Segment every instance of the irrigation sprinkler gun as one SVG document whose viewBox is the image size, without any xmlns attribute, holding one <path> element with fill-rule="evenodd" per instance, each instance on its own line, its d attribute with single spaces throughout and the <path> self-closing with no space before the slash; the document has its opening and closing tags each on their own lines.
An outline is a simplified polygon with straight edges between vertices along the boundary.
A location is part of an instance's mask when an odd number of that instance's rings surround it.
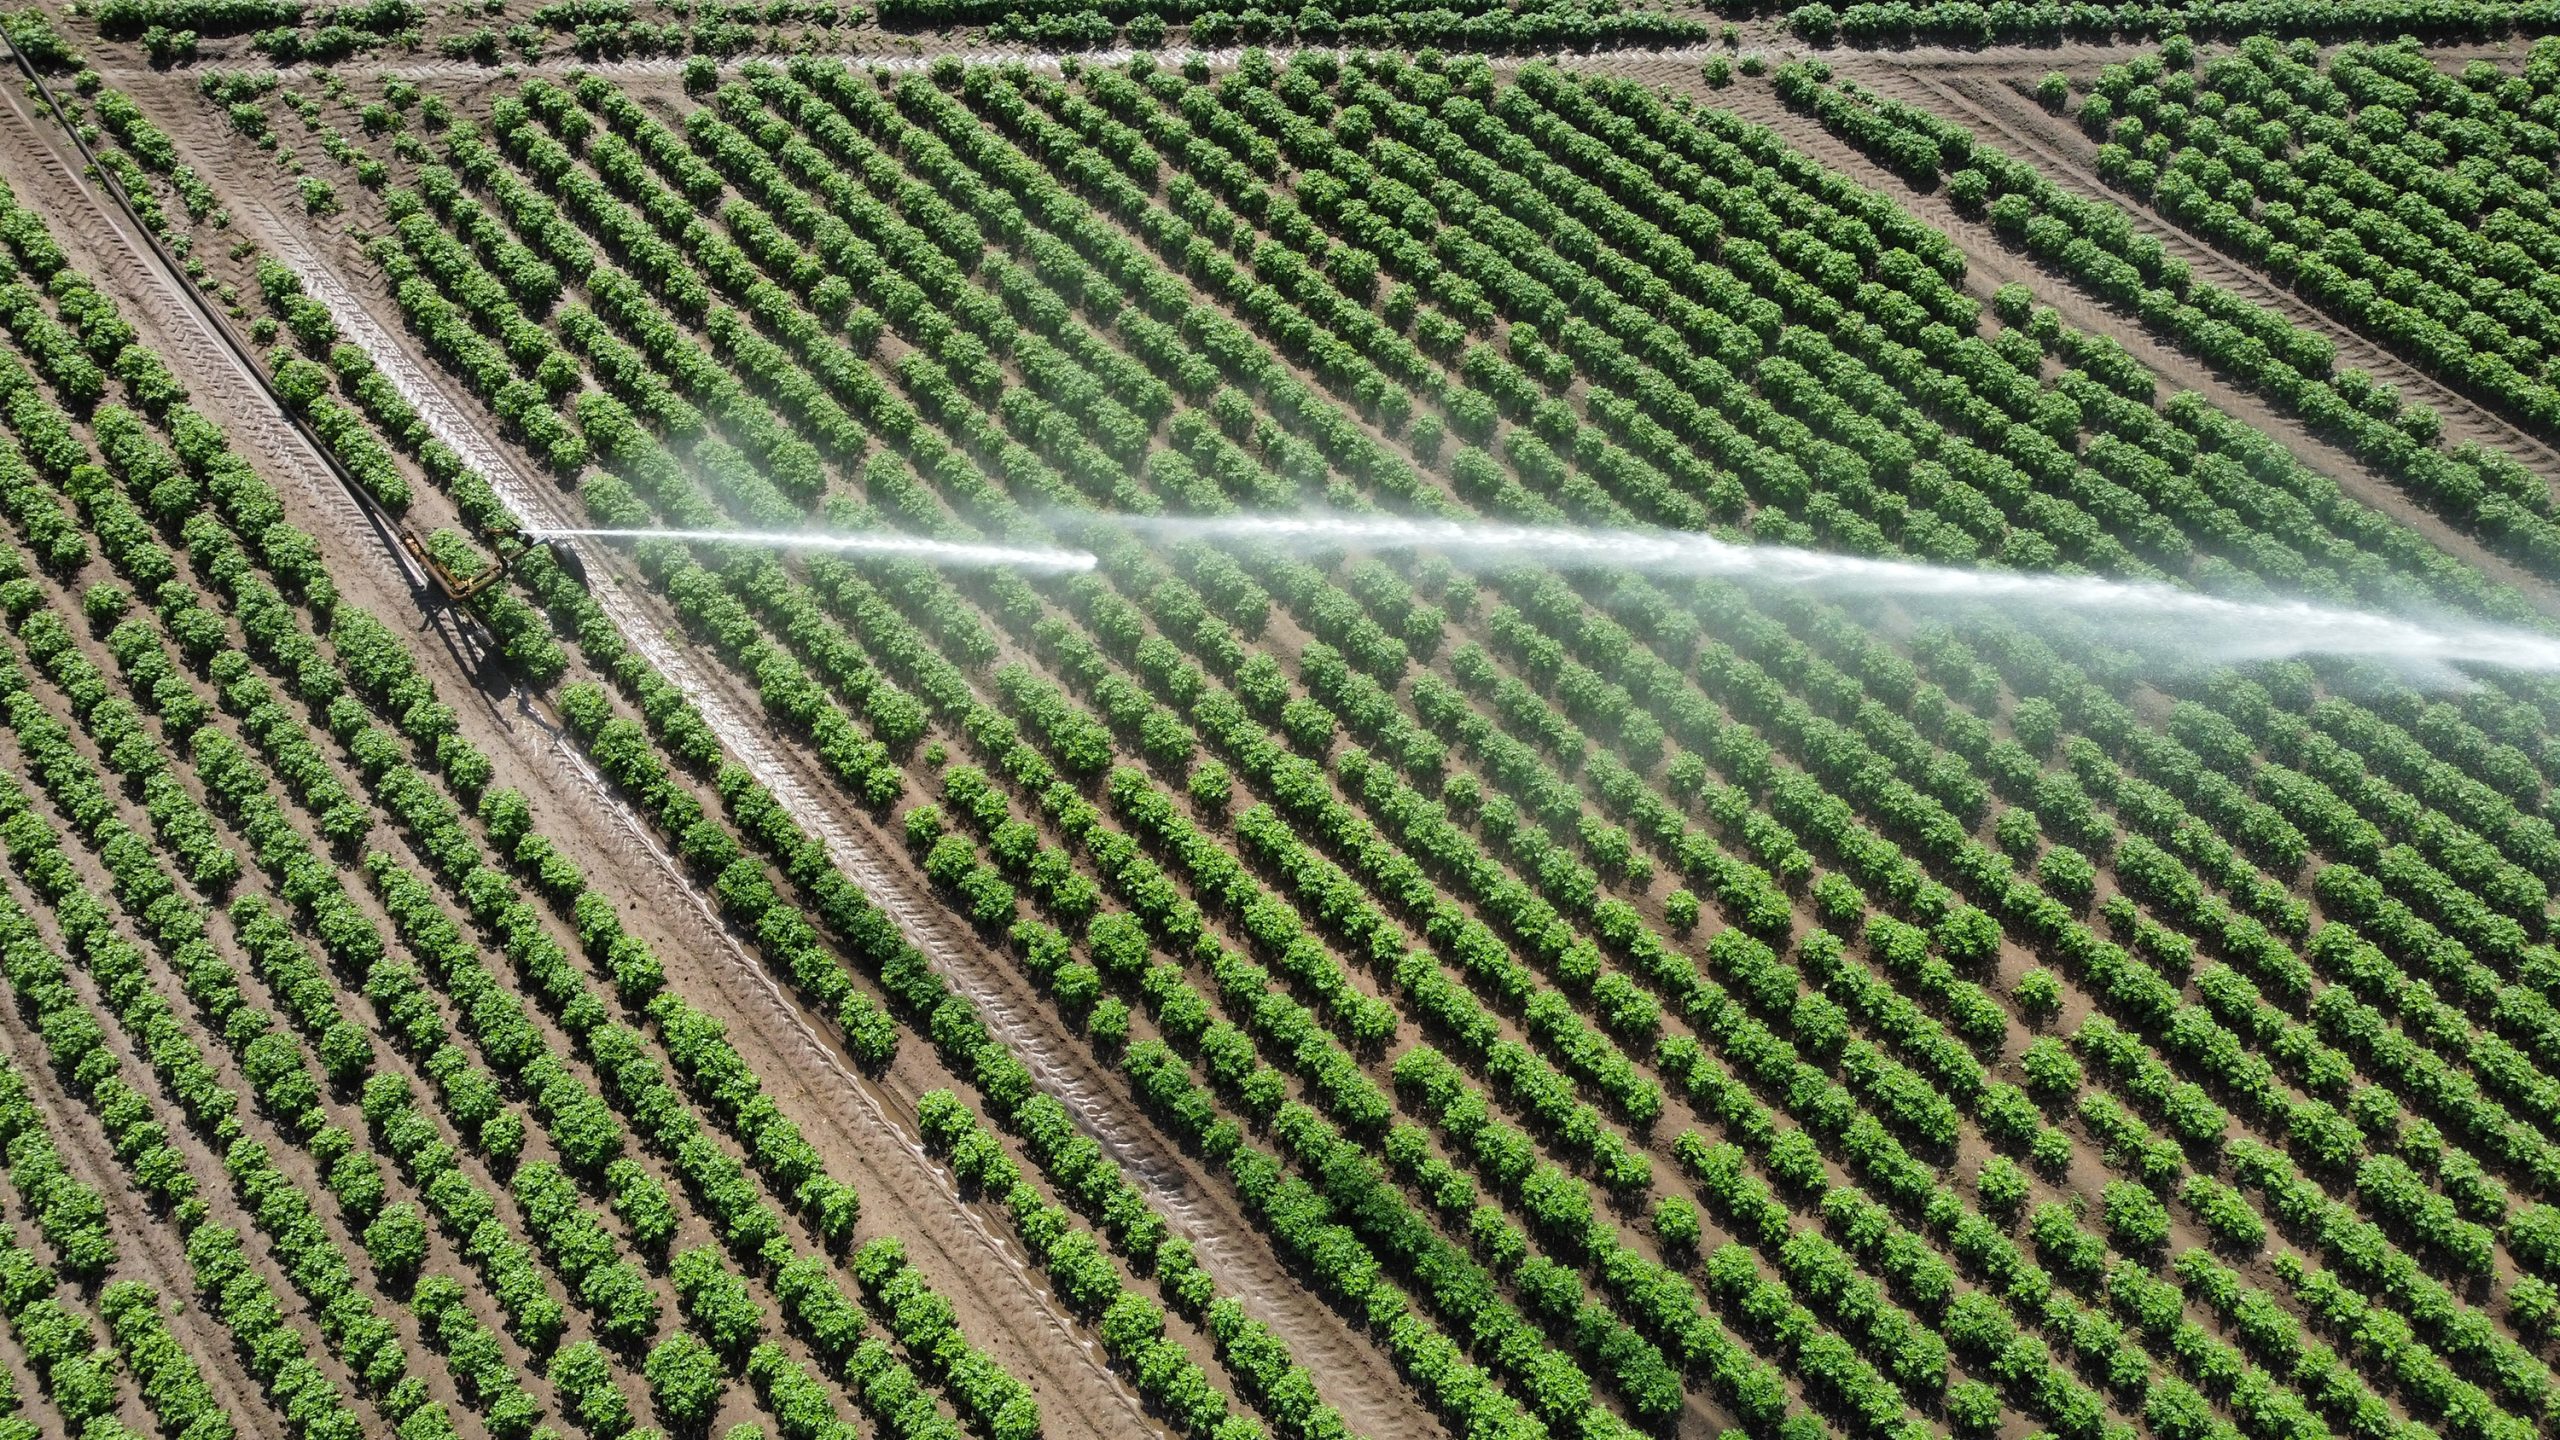
<svg viewBox="0 0 2560 1440">
<path fill-rule="evenodd" d="M 459 606 L 497 585 L 508 575 L 515 564 L 536 547 L 544 549 L 583 587 L 587 581 L 583 562 L 561 534 L 531 527 L 520 529 L 494 528 L 484 535 L 498 563 L 471 577 L 459 577 L 433 556 L 411 528 L 403 526 L 400 532 L 400 544 L 433 580 L 443 603 Z"/>
<path fill-rule="evenodd" d="M 403 526 L 399 536 L 402 547 L 431 577 L 444 603 L 459 606 L 480 594 L 502 579 L 521 550 L 520 546 L 492 544 L 499 558 L 496 565 L 471 578 L 458 577 L 430 553 L 412 528 Z M 493 537 L 493 542 L 503 537 Z"/>
</svg>

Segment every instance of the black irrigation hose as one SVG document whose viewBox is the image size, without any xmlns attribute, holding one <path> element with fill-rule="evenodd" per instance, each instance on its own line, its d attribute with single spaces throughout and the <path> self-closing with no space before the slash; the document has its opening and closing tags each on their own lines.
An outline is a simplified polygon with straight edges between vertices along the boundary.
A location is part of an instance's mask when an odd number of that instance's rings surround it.
<svg viewBox="0 0 2560 1440">
<path fill-rule="evenodd" d="M 424 574 L 400 540 L 401 524 L 352 474 L 304 418 L 285 404 L 264 367 L 207 303 L 172 251 L 143 219 L 122 188 L 97 162 L 96 155 L 54 98 L 42 75 L 28 60 L 4 27 L 0 27 L 0 43 L 34 89 L 41 104 L 74 146 L 86 168 L 126 220 L 133 234 L 150 250 L 206 328 L 233 357 L 281 417 L 297 432 L 366 518 L 385 551 L 396 564 L 418 600 L 426 602 L 440 594 L 431 576 Z"/>
</svg>

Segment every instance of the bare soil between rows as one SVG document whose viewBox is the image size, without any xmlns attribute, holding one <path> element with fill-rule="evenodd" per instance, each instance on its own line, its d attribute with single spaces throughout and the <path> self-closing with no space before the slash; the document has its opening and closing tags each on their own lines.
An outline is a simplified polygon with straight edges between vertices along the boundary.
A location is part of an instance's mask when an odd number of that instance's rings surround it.
<svg viewBox="0 0 2560 1440">
<path fill-rule="evenodd" d="M 961 1202 L 947 1172 L 916 1148 L 915 1102 L 929 1089 L 960 1087 L 920 1037 L 908 1036 L 892 1069 L 875 1083 L 858 1078 L 827 1036 L 833 1027 L 780 991 L 630 813 L 575 757 L 542 706 L 509 686 L 450 619 L 426 614 L 383 547 L 318 513 L 337 508 L 316 475 L 304 495 L 280 484 L 296 519 L 333 544 L 333 575 L 350 602 L 419 633 L 442 630 L 442 640 L 420 643 L 421 659 L 452 698 L 477 697 L 461 707 L 464 732 L 499 762 L 499 781 L 526 791 L 538 821 L 605 893 L 626 897 L 625 923 L 664 955 L 676 988 L 729 1023 L 734 1043 L 837 1173 L 855 1181 L 864 1198 L 864 1232 L 901 1235 L 915 1261 L 958 1306 L 963 1331 L 1038 1390 L 1049 1436 L 1120 1436 L 1155 1427 L 1089 1336 L 1064 1324 L 1063 1311 L 1007 1232 L 999 1207 Z M 1144 1162 L 1150 1177 L 1179 1186 L 1189 1225 L 1244 1239 L 1213 1271 L 1287 1341 L 1349 1424 L 1372 1437 L 1437 1432 L 1383 1354 L 1289 1275 L 1254 1234 L 1224 1185 L 1159 1139 Z M 1007 1007 L 1044 1025 L 1041 1064 L 1066 1067 L 1074 1088 L 1119 1098 L 1126 1085 L 1091 1056 L 1004 957 L 981 948 L 975 971 L 1008 981 Z M 228 168 L 206 160 L 238 153 L 236 139 L 176 75 L 134 85 L 135 95 L 208 175 Z M 324 247 L 324 260 L 404 348 L 407 332 L 353 238 L 316 226 L 296 236 Z M 266 156 L 243 157 L 267 178 L 249 183 L 232 211 L 243 239 L 299 205 Z M 831 786 L 802 760 L 813 791 L 874 851 L 897 854 L 894 838 L 834 800 Z M 125 272 L 151 269 L 146 255 L 95 253 L 84 262 L 128 302 L 142 289 Z M 259 407 L 254 398 L 223 414 L 199 390 L 197 404 L 228 423 Z M 681 628 L 652 604 L 666 635 L 683 645 Z M 758 714 L 753 696 L 729 687 L 741 713 Z M 421 492 L 419 529 L 438 498 Z M 299 440 L 277 416 L 278 445 Z M 1196 1359 L 1215 1364 L 1193 1336 Z"/>
<path fill-rule="evenodd" d="M 1714 92 L 1692 81 L 1692 93 L 1770 128 L 1799 150 L 1893 199 L 1958 244 L 1967 260 L 1964 288 L 1986 301 L 2002 284 L 2023 283 L 2074 328 L 2114 338 L 2171 390 L 2193 390 L 2221 410 L 2280 442 L 2301 464 L 2335 481 L 2347 495 L 2415 531 L 2438 549 L 2512 588 L 2545 613 L 2560 618 L 2560 588 L 2488 548 L 2418 501 L 2391 476 L 2306 428 L 2300 421 L 2031 257 L 2000 242 L 1983 220 L 1959 210 L 1941 189 L 1917 191 L 1814 120 L 1783 105 L 1767 85 L 1742 83 Z M 2399 386 L 2405 398 L 2434 405 L 2444 417 L 2449 439 L 2476 438 L 2504 449 L 2555 487 L 2560 487 L 2560 454 L 2314 310 L 2287 291 L 2251 277 L 2227 258 L 2035 146 L 2006 102 L 1974 109 L 1965 95 L 1995 89 L 2027 114 L 2042 114 L 2004 81 L 1970 73 L 1946 82 L 1921 71 L 1879 65 L 1862 83 L 1973 127 L 2059 185 L 2124 208 L 2138 232 L 2157 236 L 2171 255 L 2189 261 L 2199 279 L 2218 283 L 2338 343 L 2341 368 L 2356 364 Z"/>
<path fill-rule="evenodd" d="M 837 1174 L 855 1183 L 864 1201 L 863 1234 L 898 1234 L 937 1289 L 952 1300 L 966 1333 L 1041 1396 L 1045 1433 L 1059 1440 L 1115 1440 L 1151 1426 L 1124 1380 L 1109 1370 L 1090 1339 L 1065 1329 L 1043 1282 L 983 1209 L 957 1205 L 948 1174 L 913 1145 L 915 1097 L 952 1082 L 911 1037 L 883 1085 L 905 1134 L 874 1123 L 828 1083 L 829 1054 L 805 1016 L 766 985 L 731 935 L 708 921 L 686 883 L 617 798 L 598 789 L 537 706 L 484 662 L 476 639 L 449 615 L 427 614 L 395 559 L 291 426 L 203 328 L 166 274 L 89 184 L 77 181 L 59 130 L 35 120 L 15 95 L 0 119 L 24 137 L 0 156 L 0 173 L 22 200 L 41 209 L 78 268 L 114 295 L 146 343 L 167 357 L 199 410 L 219 421 L 276 486 L 291 518 L 329 548 L 331 577 L 347 601 L 414 635 L 413 653 L 459 712 L 462 730 L 498 763 L 500 780 L 526 792 L 541 828 L 563 846 L 600 891 L 624 898 L 626 923 L 658 949 L 680 991 L 730 1022 L 733 1042 Z M 233 1393 L 258 1393 L 226 1345 L 199 1352 Z M 154 111 L 174 120 L 196 108 L 192 99 Z"/>
<path fill-rule="evenodd" d="M 1128 1388 L 1102 1368 L 1090 1341 L 1055 1324 L 1053 1304 L 1010 1240 L 951 1198 L 947 1175 L 911 1146 L 916 1097 L 953 1079 L 913 1035 L 877 1089 L 894 1129 L 845 1092 L 854 1080 L 829 1041 L 720 925 L 640 824 L 577 765 L 540 706 L 505 685 L 451 622 L 420 616 L 420 657 L 453 699 L 470 689 L 480 703 L 463 707 L 465 731 L 533 801 L 539 826 L 565 845 L 602 891 L 626 897 L 626 923 L 661 951 L 681 992 L 731 1022 L 731 1035 L 783 1107 L 865 1197 L 865 1232 L 896 1233 L 960 1311 L 966 1333 L 1038 1389 L 1051 1436 L 1127 1435 Z M 2010 251 L 1936 195 L 1913 194 L 1806 119 L 1779 108 L 1763 82 L 1706 92 L 1689 55 L 1598 54 L 1564 57 L 1569 63 L 1682 87 L 1768 124 L 1828 165 L 1892 195 L 1967 249 L 1970 283 L 1983 294 L 2007 279 L 2027 280 L 2073 324 L 2116 336 L 2156 372 L 2282 440 L 2297 456 L 2456 556 L 2514 585 L 2560 615 L 2560 597 L 2409 501 L 2395 486 L 2197 363 Z M 299 439 L 250 392 L 207 385 L 188 313 L 171 310 L 153 263 L 115 226 L 78 228 L 89 248 L 80 266 L 117 295 L 138 327 L 159 337 L 199 404 L 260 455 Z M 1287 1292 L 1248 1297 L 1284 1313 L 1291 1339 L 1348 1336 L 1352 1345 L 1299 1353 L 1348 1421 L 1372 1437 L 1420 1433 L 1408 1391 L 1376 1352 L 1275 1265 L 1261 1275 Z M 2086 47 L 2014 52 L 1904 52 L 1875 64 L 1878 88 L 1913 87 L 1906 96 L 1974 125 L 1997 125 L 2000 144 L 2017 148 L 2016 118 L 1988 91 L 2013 75 L 2138 53 L 2144 47 Z M 421 614 L 395 562 L 325 490 L 279 484 L 297 520 L 332 545 L 332 575 L 352 602 L 391 621 Z M 234 140 L 179 76 L 118 75 L 161 123 L 201 157 L 236 153 Z M 982 968 L 1010 979 L 1025 1010 L 1056 1032 L 1049 1057 L 1110 1094 L 1122 1089 L 999 954 Z M 396 338 L 407 334 L 351 240 L 318 228 L 307 233 Z M 69 178 L 46 165 L 60 138 L 42 125 L 36 143 L 0 157 L 0 171 L 30 199 Z M 1222 1185 L 1168 1149 L 1166 1160 L 1210 1212 L 1261 1251 Z M 505 82 L 479 67 L 423 63 L 405 72 L 386 62 L 372 70 L 470 84 Z M 291 215 L 293 198 L 264 156 L 249 157 L 253 189 Z M 2360 358 L 2411 397 L 2439 404 L 2451 429 L 2480 417 Z M 868 846 L 897 852 L 880 827 L 839 804 L 836 812 Z M 589 66 L 602 73 L 676 73 L 679 61 Z M 2129 204 L 2125 207 L 2172 244 L 2203 249 Z M 46 206 L 58 233 L 80 222 Z M 2522 456 L 2550 477 L 2549 452 Z M 2028 151 L 2058 184 L 2074 182 Z M 1951 109 L 1950 92 L 1983 108 Z M 2336 325 L 2296 315 L 2345 340 Z M 244 235 L 261 225 L 241 210 Z M 279 453 L 289 472 L 308 468 Z"/>
</svg>

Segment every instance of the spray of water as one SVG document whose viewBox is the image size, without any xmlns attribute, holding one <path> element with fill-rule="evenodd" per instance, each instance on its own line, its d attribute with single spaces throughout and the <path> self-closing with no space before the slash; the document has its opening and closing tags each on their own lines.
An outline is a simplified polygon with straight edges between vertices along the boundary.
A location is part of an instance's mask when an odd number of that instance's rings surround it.
<svg viewBox="0 0 2560 1440">
<path fill-rule="evenodd" d="M 531 539 L 588 538 L 607 540 L 663 540 L 696 543 L 725 543 L 793 551 L 822 551 L 878 557 L 911 559 L 938 566 L 966 568 L 1007 568 L 1063 572 L 1087 571 L 1098 563 L 1092 554 L 1075 550 L 942 540 L 890 532 L 766 531 L 690 529 L 563 528 L 527 531 Z"/>
<path fill-rule="evenodd" d="M 1811 590 L 1826 597 L 1887 601 L 1907 611 L 1986 609 L 2014 622 L 2074 620 L 2101 627 L 2102 639 L 2175 663 L 2237 663 L 2316 654 L 2370 659 L 2435 679 L 2450 678 L 2449 665 L 2472 664 L 2527 671 L 2560 672 L 2560 637 L 2455 618 L 2403 618 L 2296 600 L 2223 598 L 2163 585 L 2088 577 L 1959 568 L 1820 552 L 1783 546 L 1737 545 L 1695 533 L 1577 528 L 1318 513 L 1286 516 L 1125 517 L 1116 522 L 1153 539 L 1258 544 L 1290 553 L 1427 550 L 1471 570 L 1525 564 L 1722 579 L 1746 586 Z"/>
<path fill-rule="evenodd" d="M 2107 643 L 2145 655 L 2162 666 L 2241 663 L 2315 654 L 2373 660 L 2425 681 L 2458 684 L 2461 664 L 2560 674 L 2560 637 L 2453 616 L 2392 616 L 2300 600 L 2225 598 L 2153 583 L 1940 566 L 1771 545 L 1738 545 L 1690 532 L 1566 527 L 1318 512 L 1305 514 L 1202 517 L 1060 515 L 1064 529 L 1110 528 L 1157 540 L 1256 545 L 1296 555 L 1364 551 L 1430 551 L 1465 569 L 1484 570 L 1524 564 L 1719 579 L 1750 587 L 1810 590 L 1829 598 L 1886 602 L 1908 613 L 1994 614 L 2014 624 L 2090 626 Z M 1096 555 L 1076 549 L 955 541 L 891 532 L 575 528 L 529 531 L 535 539 L 663 540 L 731 544 L 914 560 L 947 567 L 1079 572 L 1096 568 Z"/>
</svg>

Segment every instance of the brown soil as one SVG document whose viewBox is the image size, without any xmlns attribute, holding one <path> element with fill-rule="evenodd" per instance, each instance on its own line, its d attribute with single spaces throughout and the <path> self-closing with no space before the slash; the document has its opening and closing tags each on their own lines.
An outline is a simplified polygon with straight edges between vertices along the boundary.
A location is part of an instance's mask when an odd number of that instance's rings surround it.
<svg viewBox="0 0 2560 1440">
<path fill-rule="evenodd" d="M 1102 1437 L 1156 1429 L 1089 1339 L 1071 1331 L 1008 1239 L 950 1196 L 950 1179 L 896 1129 L 826 1098 L 811 1052 L 827 1050 L 797 1008 L 780 1017 L 771 992 L 728 1008 L 738 1046 L 839 1174 L 854 1179 L 865 1200 L 865 1233 L 895 1233 L 959 1311 L 966 1333 L 1040 1392 L 1047 1435 Z M 115 294 L 126 315 L 190 386 L 193 404 L 226 425 L 241 452 L 258 458 L 296 521 L 332 547 L 332 577 L 348 602 L 394 622 L 419 608 L 392 546 L 375 533 L 324 466 L 205 327 L 176 278 L 165 273 L 62 158 L 59 131 L 34 121 L 14 92 L 0 121 L 15 121 L 34 143 L 11 149 L 0 170 L 22 199 L 41 208 L 78 268 Z M 422 664 L 456 702 L 477 694 L 481 704 L 460 706 L 464 729 L 533 800 L 544 825 L 605 892 L 652 899 L 631 916 L 668 962 L 672 979 L 706 1006 L 741 983 L 720 959 L 754 970 L 732 938 L 714 928 L 719 944 L 703 944 L 697 895 L 654 847 L 633 842 L 647 832 L 569 751 L 567 743 L 521 695 L 491 694 L 475 640 L 447 615 L 421 621 L 441 642 L 415 647 Z M 953 1081 L 939 1074 L 909 1084 L 903 1125 L 912 1130 L 912 1095 Z M 712 984 L 686 983 L 688 958 Z"/>
<path fill-rule="evenodd" d="M 914 1103 L 928 1089 L 961 1087 L 918 1037 L 908 1037 L 896 1066 L 877 1083 L 858 1077 L 839 1054 L 828 1019 L 808 1016 L 713 917 L 691 883 L 576 754 L 537 701 L 481 688 L 479 705 L 464 708 L 465 731 L 534 802 L 539 825 L 566 847 L 603 892 L 650 898 L 629 908 L 625 921 L 660 949 L 681 992 L 730 1021 L 733 1040 L 836 1172 L 856 1178 L 865 1200 L 864 1233 L 895 1233 L 959 1309 L 965 1332 L 1041 1391 L 1047 1433 L 1067 1436 L 1088 1423 L 1111 1435 L 1156 1423 L 1138 1412 L 1134 1395 L 1031 1273 L 997 1210 L 961 1203 L 947 1173 L 915 1144 Z M 1137 1122 L 1098 1136 L 1170 1206 L 1177 1232 L 1192 1235 L 1223 1288 L 1283 1335 L 1348 1422 L 1369 1435 L 1420 1433 L 1432 1425 L 1382 1356 L 1285 1273 L 1251 1234 L 1223 1187 Z M 1054 1028 L 1045 1006 L 1002 956 L 942 925 L 940 904 L 904 875 L 914 892 L 895 910 L 940 964 L 969 974 L 964 990 L 997 996 L 1005 1020 Z M 1072 1036 L 1044 1027 L 1024 1056 L 1059 1094 L 1120 1094 L 1121 1085 Z M 831 784 L 787 748 L 763 745 L 760 720 L 748 722 L 755 745 L 790 764 L 802 797 L 824 807 L 830 825 L 873 854 L 896 854 L 895 841 L 836 800 Z M 376 310 L 383 331 L 405 351 L 406 335 L 354 243 L 339 231 L 298 230 L 326 247 L 323 262 Z M 354 602 L 393 617 L 415 604 L 376 563 L 338 581 Z M 290 224 L 275 213 L 293 203 L 279 177 L 262 186 L 270 202 L 235 205 L 242 236 L 275 244 Z M 191 128 L 176 122 L 205 115 L 193 97 L 173 95 L 149 109 L 181 138 L 218 152 L 230 148 L 216 119 Z M 459 640 L 431 666 L 455 696 L 482 673 Z M 737 715 L 759 715 L 758 702 L 725 674 L 702 666 L 695 675 Z M 682 629 L 640 586 L 627 590 L 649 626 L 682 647 Z M 476 427 L 479 407 L 454 407 Z M 412 355 L 420 374 L 440 373 Z"/>
</svg>

